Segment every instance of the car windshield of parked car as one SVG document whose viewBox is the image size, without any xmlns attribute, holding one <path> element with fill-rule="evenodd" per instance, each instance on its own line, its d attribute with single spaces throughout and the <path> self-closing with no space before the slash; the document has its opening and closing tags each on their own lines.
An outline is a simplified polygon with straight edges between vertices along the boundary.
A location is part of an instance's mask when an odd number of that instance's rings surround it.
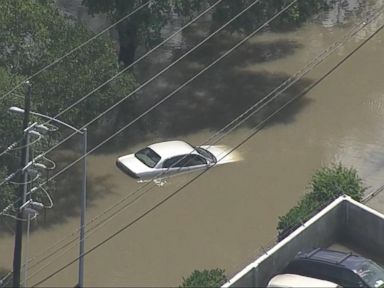
<svg viewBox="0 0 384 288">
<path fill-rule="evenodd" d="M 371 287 L 379 287 L 384 284 L 384 269 L 372 261 L 370 260 L 363 259 L 359 257 L 350 257 L 342 263 L 363 279 L 363 281 Z"/>
<path fill-rule="evenodd" d="M 217 161 L 215 157 L 212 153 L 205 149 L 200 147 L 194 147 L 197 152 L 207 158 L 212 162 L 216 162 Z"/>
<path fill-rule="evenodd" d="M 151 168 L 154 168 L 161 158 L 158 154 L 151 149 L 152 148 L 147 147 L 135 153 L 135 157 L 138 159 L 147 166 Z"/>
</svg>

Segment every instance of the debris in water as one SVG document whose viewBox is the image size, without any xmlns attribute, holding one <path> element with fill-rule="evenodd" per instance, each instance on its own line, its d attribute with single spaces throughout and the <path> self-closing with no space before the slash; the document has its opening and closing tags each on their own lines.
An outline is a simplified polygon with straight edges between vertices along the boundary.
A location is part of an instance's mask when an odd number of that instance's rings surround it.
<svg viewBox="0 0 384 288">
<path fill-rule="evenodd" d="M 156 185 L 161 187 L 162 186 L 167 183 L 167 180 L 163 178 L 158 178 L 160 179 L 154 179 L 153 181 Z"/>
</svg>

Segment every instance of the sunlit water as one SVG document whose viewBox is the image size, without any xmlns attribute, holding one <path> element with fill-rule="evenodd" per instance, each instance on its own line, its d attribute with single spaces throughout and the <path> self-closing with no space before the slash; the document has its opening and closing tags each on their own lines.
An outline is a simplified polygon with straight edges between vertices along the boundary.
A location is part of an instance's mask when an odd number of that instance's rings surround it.
<svg viewBox="0 0 384 288">
<path fill-rule="evenodd" d="M 215 167 L 192 182 L 158 208 L 85 257 L 86 286 L 176 286 L 195 269 L 223 267 L 229 276 L 238 271 L 275 240 L 278 217 L 287 212 L 303 194 L 313 172 L 321 166 L 340 161 L 346 165 L 355 167 L 371 190 L 383 184 L 384 96 L 384 83 L 382 79 L 384 58 L 383 33 L 379 33 L 347 62 L 309 93 L 283 111 L 262 130 L 236 150 L 243 160 Z M 142 127 L 155 127 L 150 135 L 137 133 L 132 145 L 125 144 L 123 137 L 103 152 L 89 156 L 89 183 L 87 220 L 91 220 L 112 205 L 127 208 L 87 238 L 86 249 L 93 247 L 193 179 L 198 173 L 189 173 L 154 183 L 138 183 L 121 172 L 115 165 L 116 157 L 135 151 L 150 143 L 172 139 L 182 139 L 195 145 L 204 144 L 214 133 L 305 64 L 350 29 L 350 24 L 359 21 L 343 12 L 338 23 L 330 16 L 321 18 L 294 31 L 282 33 L 267 33 L 254 38 L 247 45 L 157 109 Z M 56 207 L 48 215 L 55 215 L 59 218 L 49 226 L 33 231 L 30 242 L 30 255 L 41 257 L 52 244 L 64 237 L 69 237 L 79 224 L 77 197 L 81 187 L 74 180 L 81 170 L 65 173 L 57 189 L 65 196 L 55 200 Z M 231 46 L 238 38 L 224 36 L 208 45 L 204 51 L 179 65 L 142 93 L 141 97 L 155 98 L 165 95 L 200 68 L 214 59 L 219 51 Z M 316 80 L 383 23 L 384 19 L 379 19 L 307 76 L 300 84 L 304 87 Z M 51 258 L 28 270 L 30 286 L 78 255 L 78 245 L 57 259 Z M 256 117 L 220 140 L 218 144 L 234 147 L 248 136 L 255 125 Z M 77 263 L 45 282 L 45 286 L 75 285 L 77 277 Z M 10 270 L 13 248 L 13 239 L 10 234 L 2 233 L 0 249 L 0 267 Z M 170 59 L 155 57 L 143 67 L 142 77 L 155 72 Z M 109 215 L 111 211 L 92 221 L 91 227 Z M 353 10 L 356 1 L 350 1 Z"/>
</svg>

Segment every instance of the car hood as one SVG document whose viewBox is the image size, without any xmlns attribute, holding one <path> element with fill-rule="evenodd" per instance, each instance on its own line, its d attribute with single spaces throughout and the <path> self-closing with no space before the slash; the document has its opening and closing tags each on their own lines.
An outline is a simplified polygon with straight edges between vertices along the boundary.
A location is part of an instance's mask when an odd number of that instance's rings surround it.
<svg viewBox="0 0 384 288">
<path fill-rule="evenodd" d="M 154 169 L 147 166 L 138 159 L 136 158 L 134 154 L 128 154 L 130 155 L 123 156 L 118 158 L 117 161 L 118 161 L 127 168 L 140 177 L 144 174 L 153 170 Z"/>
<path fill-rule="evenodd" d="M 239 161 L 243 159 L 237 151 L 232 151 L 231 153 L 231 148 L 227 146 L 223 145 L 205 145 L 203 146 L 199 146 L 207 150 L 213 154 L 217 160 L 217 164 L 221 164 Z"/>
</svg>

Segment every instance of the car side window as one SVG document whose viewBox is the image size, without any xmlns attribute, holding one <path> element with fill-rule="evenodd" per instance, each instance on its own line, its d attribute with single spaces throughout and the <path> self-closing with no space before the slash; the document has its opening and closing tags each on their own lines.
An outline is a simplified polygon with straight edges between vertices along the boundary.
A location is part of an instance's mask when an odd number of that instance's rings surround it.
<svg viewBox="0 0 384 288">
<path fill-rule="evenodd" d="M 193 154 L 191 155 L 186 156 L 186 158 L 182 160 L 183 164 L 183 167 L 188 167 L 200 165 L 206 165 L 207 163 L 206 159 L 198 155 Z"/>
<path fill-rule="evenodd" d="M 170 158 L 164 161 L 163 166 L 163 168 L 178 168 L 182 167 L 183 163 L 181 163 L 185 160 L 182 160 L 184 156 L 177 156 Z"/>
<path fill-rule="evenodd" d="M 340 278 L 342 282 L 339 283 L 344 287 L 366 287 L 362 280 L 361 280 L 359 276 L 356 275 L 353 271 L 346 269 L 342 269 L 340 272 Z"/>
</svg>

